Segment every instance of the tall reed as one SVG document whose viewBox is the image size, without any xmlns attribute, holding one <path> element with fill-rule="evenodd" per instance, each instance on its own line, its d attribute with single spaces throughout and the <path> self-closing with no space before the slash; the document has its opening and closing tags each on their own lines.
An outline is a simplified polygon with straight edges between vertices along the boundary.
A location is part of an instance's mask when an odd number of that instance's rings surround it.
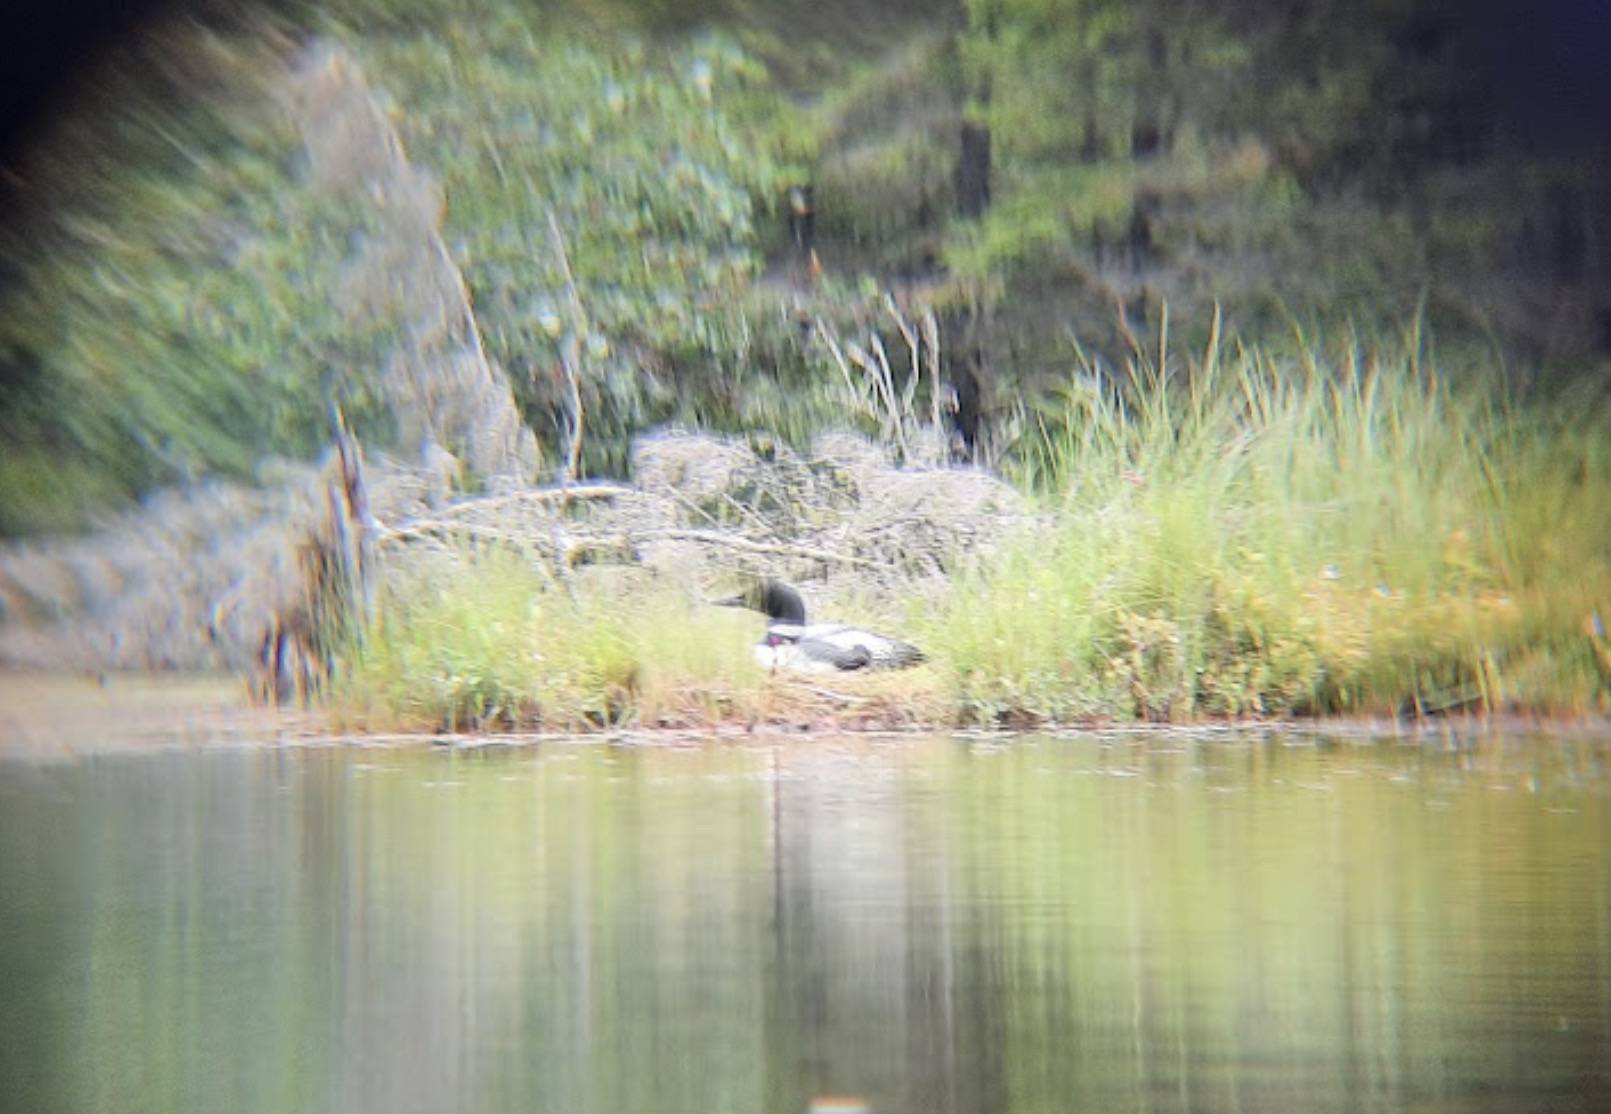
<svg viewBox="0 0 1611 1114">
<path fill-rule="evenodd" d="M 932 620 L 925 635 L 949 670 L 964 713 L 972 718 L 1117 716 L 1149 718 L 1524 708 L 1568 712 L 1605 706 L 1606 681 L 1596 655 L 1595 616 L 1611 610 L 1611 449 L 1602 401 L 1588 397 L 1522 406 L 1491 382 L 1449 383 L 1423 356 L 1419 333 L 1368 348 L 1352 336 L 1326 348 L 1300 335 L 1286 353 L 1224 342 L 1217 320 L 1203 352 L 1171 352 L 1166 318 L 1156 349 L 1135 345 L 1125 368 L 1114 370 L 1082 352 L 1057 404 L 1033 413 L 1017 455 L 1024 479 L 1048 493 L 1052 524 L 1024 535 L 962 580 L 953 605 Z"/>
</svg>

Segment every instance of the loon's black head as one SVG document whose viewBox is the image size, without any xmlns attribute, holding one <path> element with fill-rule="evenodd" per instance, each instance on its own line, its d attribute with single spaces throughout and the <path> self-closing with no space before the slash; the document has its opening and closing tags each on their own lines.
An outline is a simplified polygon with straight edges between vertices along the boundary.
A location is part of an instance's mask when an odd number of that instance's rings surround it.
<svg viewBox="0 0 1611 1114">
<path fill-rule="evenodd" d="M 803 626 L 806 621 L 806 612 L 803 600 L 799 593 L 789 585 L 768 578 L 754 582 L 744 593 L 715 601 L 717 605 L 749 608 L 766 614 L 775 622 L 789 623 Z"/>
</svg>

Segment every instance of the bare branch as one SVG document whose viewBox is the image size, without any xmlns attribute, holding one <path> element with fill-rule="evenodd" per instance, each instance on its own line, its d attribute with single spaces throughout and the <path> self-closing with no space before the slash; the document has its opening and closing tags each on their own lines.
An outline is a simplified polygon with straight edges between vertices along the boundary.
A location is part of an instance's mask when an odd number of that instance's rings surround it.
<svg viewBox="0 0 1611 1114">
<path fill-rule="evenodd" d="M 853 566 L 876 568 L 884 567 L 877 562 L 816 547 L 778 542 L 761 542 L 739 536 L 705 530 L 672 528 L 649 531 L 640 536 L 647 539 L 682 540 L 718 546 L 751 553 L 812 559 Z"/>
<path fill-rule="evenodd" d="M 442 534 L 467 536 L 478 540 L 497 541 L 528 547 L 532 545 L 533 539 L 504 530 L 475 523 L 437 519 L 415 520 L 402 526 L 388 530 L 377 539 L 383 544 L 422 538 L 431 538 Z"/>
<path fill-rule="evenodd" d="M 587 320 L 574 280 L 563 235 L 554 211 L 551 207 L 546 215 L 553 248 L 560 262 L 567 292 L 571 318 L 570 327 L 561 349 L 561 361 L 569 389 L 572 422 L 568 437 L 566 467 L 563 479 L 568 485 L 578 477 L 585 418 L 580 388 L 580 338 L 587 330 Z"/>
<path fill-rule="evenodd" d="M 560 503 L 576 500 L 607 500 L 634 494 L 637 490 L 627 486 L 604 484 L 584 484 L 569 487 L 533 489 L 495 496 L 467 499 L 442 509 L 437 517 L 442 518 L 514 505 Z"/>
<path fill-rule="evenodd" d="M 855 377 L 851 374 L 849 365 L 836 335 L 830 325 L 826 322 L 819 320 L 816 324 L 816 330 L 828 347 L 830 354 L 841 373 L 849 390 L 859 398 L 865 393 L 858 387 Z"/>
<path fill-rule="evenodd" d="M 923 338 L 928 347 L 930 355 L 931 389 L 931 423 L 936 431 L 942 430 L 941 403 L 941 385 L 940 381 L 941 361 L 937 320 L 932 309 L 926 309 L 921 322 Z"/>
<path fill-rule="evenodd" d="M 902 411 L 910 416 L 916 388 L 921 377 L 921 342 L 915 331 L 900 313 L 892 295 L 886 291 L 883 297 L 884 304 L 908 348 L 910 359 L 910 373 L 905 389 L 902 394 Z"/>
</svg>

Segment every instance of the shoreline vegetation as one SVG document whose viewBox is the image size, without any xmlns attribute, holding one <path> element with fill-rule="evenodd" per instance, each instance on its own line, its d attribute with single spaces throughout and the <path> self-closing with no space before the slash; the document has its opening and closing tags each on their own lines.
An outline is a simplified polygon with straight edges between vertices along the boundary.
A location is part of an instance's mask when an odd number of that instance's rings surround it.
<svg viewBox="0 0 1611 1114">
<path fill-rule="evenodd" d="M 19 175 L 22 216 L 1 230 L 0 662 L 12 668 L 226 670 L 252 677 L 265 700 L 316 700 L 341 728 L 369 732 L 680 730 L 732 726 L 985 727 L 1611 713 L 1611 406 L 1604 385 L 1610 282 L 1593 153 L 1514 168 L 1513 141 L 1466 118 L 1455 41 L 1423 33 L 1442 8 L 1414 2 L 1358 20 L 1341 0 L 1306 6 L 1314 25 L 1253 17 L 1229 0 L 1179 12 L 1163 0 L 900 0 L 853 50 L 849 3 L 732 9 L 733 27 L 687 31 L 699 4 L 557 4 L 551 19 L 509 2 L 345 0 L 319 16 L 294 5 L 253 25 L 165 24 L 107 71 L 105 89 Z M 929 662 L 909 671 L 794 680 L 766 675 L 751 658 L 763 620 L 707 604 L 764 574 L 800 585 L 814 615 L 864 623 L 921 646 Z"/>
<path fill-rule="evenodd" d="M 1611 520 L 1605 413 L 1592 398 L 1515 408 L 1497 387 L 1451 388 L 1430 366 L 1413 331 L 1393 349 L 1370 351 L 1349 338 L 1329 352 L 1309 345 L 1284 358 L 1217 339 L 1199 354 L 1135 351 L 1123 391 L 1091 361 L 1070 379 L 1062 410 L 1041 416 L 1040 446 L 1022 477 L 1031 510 L 992 544 L 955 557 L 950 574 L 861 580 L 851 567 L 819 589 L 835 616 L 897 632 L 921 645 L 932 661 L 916 670 L 793 681 L 770 677 L 748 660 L 761 620 L 705 606 L 689 583 L 650 577 L 559 582 L 513 548 L 459 544 L 382 592 L 373 621 L 347 651 L 331 696 L 340 722 L 371 728 L 592 729 L 791 721 L 937 727 L 1475 714 L 1604 715 L 1611 707 L 1611 644 L 1602 627 L 1611 585 L 1602 524 Z"/>
<path fill-rule="evenodd" d="M 1611 726 L 1611 718 L 1456 713 L 1428 718 L 1330 717 L 1312 720 L 1207 720 L 1190 723 L 1090 722 L 1061 725 L 983 728 L 839 716 L 830 720 L 777 717 L 749 722 L 652 726 L 619 725 L 582 731 L 540 730 L 360 730 L 325 709 L 264 705 L 254 700 L 239 676 L 115 671 L 95 676 L 51 671 L 0 669 L 0 760 L 48 763 L 104 755 L 215 748 L 356 746 L 360 748 L 434 746 L 462 749 L 592 744 L 677 747 L 705 743 L 772 746 L 821 737 L 875 741 L 943 736 L 984 741 L 1028 733 L 1056 737 L 1112 739 L 1166 737 L 1171 741 L 1260 740 L 1368 745 L 1398 739 L 1463 751 L 1528 735 L 1566 741 L 1603 739 Z"/>
</svg>

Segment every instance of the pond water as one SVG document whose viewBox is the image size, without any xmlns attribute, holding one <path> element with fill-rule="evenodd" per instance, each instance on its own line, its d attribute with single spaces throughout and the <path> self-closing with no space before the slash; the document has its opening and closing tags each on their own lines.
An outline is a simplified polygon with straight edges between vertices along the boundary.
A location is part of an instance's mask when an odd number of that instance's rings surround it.
<svg viewBox="0 0 1611 1114">
<path fill-rule="evenodd" d="M 1145 735 L 1010 739 L 821 739 L 691 745 L 547 744 L 515 749 L 201 748 L 0 764 L 0 1107 L 28 1111 L 374 1111 L 757 1112 L 1294 1111 L 1572 1111 L 1611 1107 L 1611 741 L 1578 737 L 1366 742 L 1291 735 Z"/>
</svg>

